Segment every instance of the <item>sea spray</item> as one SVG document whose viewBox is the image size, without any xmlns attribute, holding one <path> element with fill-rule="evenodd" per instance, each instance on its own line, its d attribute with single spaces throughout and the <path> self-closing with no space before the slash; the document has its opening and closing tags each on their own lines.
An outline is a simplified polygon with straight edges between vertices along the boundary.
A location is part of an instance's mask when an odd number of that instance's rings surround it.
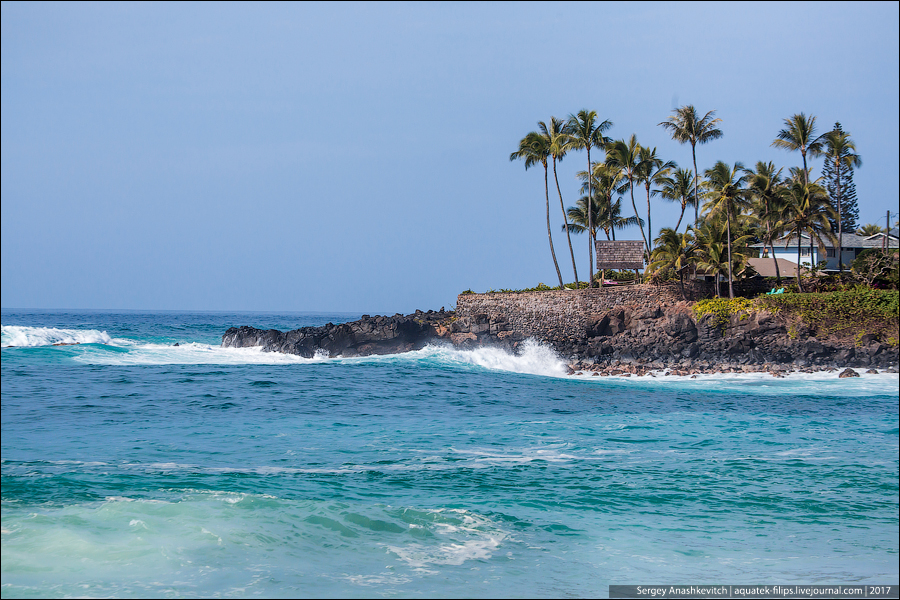
<svg viewBox="0 0 900 600">
<path fill-rule="evenodd" d="M 104 331 L 54 328 L 50 327 L 38 327 L 2 325 L 2 334 L 0 334 L 0 345 L 5 348 L 14 347 L 33 347 L 48 346 L 56 344 L 110 344 L 112 341 L 109 335 Z"/>
</svg>

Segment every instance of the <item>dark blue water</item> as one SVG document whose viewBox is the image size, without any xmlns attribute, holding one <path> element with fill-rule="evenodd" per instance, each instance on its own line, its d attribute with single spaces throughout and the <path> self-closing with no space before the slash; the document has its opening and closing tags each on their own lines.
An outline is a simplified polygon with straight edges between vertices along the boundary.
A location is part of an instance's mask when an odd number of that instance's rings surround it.
<svg viewBox="0 0 900 600">
<path fill-rule="evenodd" d="M 355 319 L 360 315 L 2 311 L 2 597 L 45 596 L 603 596 L 611 583 L 896 583 L 898 578 L 898 376 L 887 374 L 840 380 L 834 373 L 776 379 L 759 375 L 682 378 L 574 378 L 563 376 L 563 363 L 546 348 L 530 344 L 519 356 L 492 349 L 462 351 L 441 347 L 388 357 L 312 359 L 217 347 L 225 328 L 242 324 L 283 329 Z"/>
</svg>

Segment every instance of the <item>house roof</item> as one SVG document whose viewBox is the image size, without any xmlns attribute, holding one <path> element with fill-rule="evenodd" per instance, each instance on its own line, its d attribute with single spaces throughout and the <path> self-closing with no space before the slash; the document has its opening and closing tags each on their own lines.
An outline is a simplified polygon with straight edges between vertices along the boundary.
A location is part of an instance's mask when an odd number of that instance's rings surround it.
<svg viewBox="0 0 900 600">
<path fill-rule="evenodd" d="M 747 262 L 761 277 L 775 277 L 777 276 L 773 258 L 748 258 Z M 778 258 L 778 266 L 781 277 L 796 277 L 797 264 L 786 259 Z M 801 267 L 801 275 L 805 275 L 809 272 L 805 267 Z"/>
<path fill-rule="evenodd" d="M 846 249 L 863 248 L 881 248 L 883 243 L 884 234 L 878 234 L 871 236 L 862 236 L 852 233 L 843 233 L 842 247 Z M 797 237 L 792 235 L 790 236 L 785 236 L 774 241 L 774 245 L 776 249 L 783 248 L 797 248 Z M 888 245 L 891 249 L 900 247 L 900 240 L 896 237 L 892 236 L 888 236 Z M 810 240 L 809 236 L 805 234 L 801 236 L 801 246 L 808 246 Z M 826 248 L 832 248 L 836 245 L 825 238 L 821 238 Z M 768 245 L 760 243 L 749 245 L 753 248 L 766 248 Z"/>
</svg>

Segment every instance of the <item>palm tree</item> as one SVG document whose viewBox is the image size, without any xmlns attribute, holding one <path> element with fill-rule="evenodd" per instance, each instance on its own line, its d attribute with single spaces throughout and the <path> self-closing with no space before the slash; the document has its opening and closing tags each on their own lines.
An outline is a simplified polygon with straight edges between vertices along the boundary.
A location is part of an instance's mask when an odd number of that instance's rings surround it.
<svg viewBox="0 0 900 600">
<path fill-rule="evenodd" d="M 868 237 L 875 235 L 879 233 L 884 233 L 887 231 L 878 225 L 874 224 L 866 224 L 856 230 L 857 235 Z"/>
<path fill-rule="evenodd" d="M 810 263 L 812 267 L 812 249 L 814 243 L 818 245 L 820 252 L 825 252 L 824 238 L 835 244 L 837 240 L 831 232 L 830 218 L 835 218 L 836 214 L 829 200 L 826 190 L 817 182 L 806 184 L 799 178 L 794 178 L 790 183 L 785 194 L 787 205 L 785 225 L 786 240 L 785 248 L 792 237 L 796 237 L 798 246 L 797 255 L 797 279 L 798 289 L 803 290 L 800 275 L 801 249 L 802 238 L 805 233 L 809 237 L 810 245 Z"/>
<path fill-rule="evenodd" d="M 776 172 L 775 165 L 771 162 L 758 161 L 755 172 L 751 172 L 748 188 L 754 203 L 754 215 L 759 225 L 766 230 L 760 234 L 763 244 L 768 244 L 771 250 L 776 273 L 777 283 L 780 288 L 781 281 L 779 264 L 775 256 L 774 245 L 774 240 L 783 234 L 783 215 L 785 208 L 784 198 L 780 167 Z"/>
<path fill-rule="evenodd" d="M 807 153 L 814 157 L 818 156 L 822 153 L 823 147 L 822 136 L 815 137 L 815 125 L 816 117 L 811 115 L 808 119 L 802 112 L 784 120 L 784 128 L 780 130 L 772 144 L 772 146 L 792 151 L 800 150 L 803 161 L 803 170 L 805 174 L 804 183 L 809 184 L 807 161 Z"/>
<path fill-rule="evenodd" d="M 712 169 L 706 170 L 705 175 L 710 183 L 711 197 L 708 207 L 711 215 L 724 214 L 726 221 L 726 226 L 728 257 L 728 270 L 729 298 L 733 300 L 732 244 L 731 233 L 731 223 L 744 207 L 748 205 L 747 191 L 743 188 L 748 176 L 742 164 L 737 161 L 732 168 L 722 161 L 718 161 Z"/>
<path fill-rule="evenodd" d="M 633 133 L 628 142 L 621 140 L 614 142 L 607 146 L 606 164 L 613 169 L 621 171 L 626 182 L 625 186 L 630 190 L 631 200 L 635 215 L 638 215 L 634 198 L 634 183 L 639 180 L 639 153 L 641 147 Z M 643 225 L 639 222 L 640 231 L 645 245 L 649 252 L 649 245 L 647 237 L 644 233 Z"/>
<path fill-rule="evenodd" d="M 692 170 L 682 169 L 677 169 L 672 177 L 668 177 L 663 180 L 662 187 L 660 194 L 663 199 L 673 202 L 679 202 L 681 206 L 681 210 L 679 219 L 674 229 L 677 232 L 687 207 L 697 205 L 697 200 L 693 188 L 693 182 L 694 176 Z"/>
<path fill-rule="evenodd" d="M 662 228 L 659 237 L 654 241 L 655 247 L 651 256 L 652 261 L 647 269 L 653 272 L 668 269 L 674 269 L 679 276 L 682 298 L 686 300 L 683 279 L 684 270 L 689 266 L 697 262 L 693 236 L 689 231 L 679 235 L 676 229 L 668 228 Z"/>
<path fill-rule="evenodd" d="M 583 196 L 578 200 L 575 207 L 568 207 L 567 212 L 568 217 L 571 222 L 569 226 L 572 232 L 578 234 L 588 231 L 588 223 L 590 218 L 592 228 L 591 237 L 594 243 L 597 239 L 599 230 L 603 230 L 607 240 L 615 240 L 615 230 L 637 225 L 640 221 L 636 216 L 626 217 L 622 216 L 622 210 L 621 197 L 614 202 L 607 202 L 600 194 L 596 193 L 591 203 L 591 216 L 587 212 L 587 197 Z"/>
<path fill-rule="evenodd" d="M 568 217 L 572 222 L 570 226 L 572 232 L 577 234 L 589 231 L 592 246 L 596 246 L 598 229 L 603 229 L 607 239 L 615 240 L 615 230 L 639 224 L 638 217 L 623 217 L 621 213 L 622 209 L 621 197 L 614 202 L 610 202 L 604 197 L 603 188 L 599 185 L 595 189 L 595 193 L 591 203 L 591 212 L 589 216 L 587 209 L 587 196 L 582 196 L 577 202 L 575 207 L 569 207 L 567 211 Z M 601 271 L 601 282 L 605 277 L 605 273 Z"/>
<path fill-rule="evenodd" d="M 545 175 L 545 186 L 546 214 L 549 243 L 552 257 L 560 283 L 560 289 L 564 287 L 563 281 L 554 250 L 550 225 L 549 195 L 548 180 L 548 156 L 550 156 L 550 138 L 536 132 L 530 132 L 520 141 L 518 150 L 510 154 L 510 161 L 524 159 L 526 170 L 539 163 L 544 167 Z"/>
<path fill-rule="evenodd" d="M 674 110 L 670 117 L 659 125 L 670 131 L 673 139 L 681 144 L 690 143 L 692 148 L 693 170 L 695 174 L 694 181 L 694 197 L 699 199 L 698 184 L 699 172 L 697 168 L 696 153 L 696 145 L 705 143 L 722 137 L 723 132 L 715 126 L 722 120 L 714 117 L 716 110 L 709 111 L 702 119 L 698 119 L 696 111 L 693 105 L 687 105 Z M 697 226 L 699 216 L 697 203 L 695 206 L 695 226 Z"/>
<path fill-rule="evenodd" d="M 850 139 L 850 134 L 842 131 L 838 122 L 833 130 L 823 135 L 826 160 L 834 164 L 837 197 L 833 200 L 837 210 L 838 218 L 837 222 L 838 228 L 838 257 L 839 271 L 842 275 L 844 270 L 842 249 L 843 233 L 843 202 L 841 186 L 842 167 L 848 170 L 861 166 L 861 158 L 855 152 L 855 145 Z"/>
<path fill-rule="evenodd" d="M 577 290 L 579 281 L 569 229 L 564 205 L 558 180 L 556 164 L 562 161 L 569 148 L 570 141 L 570 137 L 566 131 L 566 126 L 563 121 L 555 117 L 551 117 L 549 128 L 544 122 L 539 122 L 539 127 L 542 135 L 546 136 L 550 142 L 550 154 L 552 158 L 554 177 L 559 197 L 561 210 L 564 220 L 564 229 L 566 233 L 572 262 L 576 286 Z"/>
<path fill-rule="evenodd" d="M 645 185 L 647 196 L 647 236 L 652 239 L 652 228 L 650 199 L 659 193 L 657 189 L 651 192 L 651 185 L 662 185 L 669 174 L 677 165 L 672 161 L 664 162 L 657 154 L 657 148 L 641 147 L 639 153 L 639 163 L 638 167 L 639 181 Z M 647 250 L 649 256 L 651 249 L 648 245 Z"/>
<path fill-rule="evenodd" d="M 723 226 L 721 218 L 712 217 L 705 219 L 699 228 L 691 228 L 695 237 L 695 253 L 697 269 L 704 272 L 708 275 L 714 276 L 716 297 L 721 297 L 719 281 L 720 276 L 728 276 L 739 269 L 746 259 L 742 249 L 750 239 L 750 236 L 741 236 L 732 240 L 727 235 L 727 228 Z M 733 247 L 731 254 L 731 260 L 728 259 L 730 243 Z"/>
<path fill-rule="evenodd" d="M 604 230 L 608 239 L 615 240 L 615 230 L 637 225 L 643 226 L 643 221 L 636 216 L 628 217 L 622 217 L 621 198 L 612 201 L 615 194 L 621 195 L 627 187 L 627 183 L 624 179 L 623 172 L 602 162 L 598 162 L 594 167 L 594 181 L 595 195 L 600 201 L 601 210 L 600 214 L 601 222 L 598 226 Z M 581 191 L 585 191 L 584 186 Z"/>
<path fill-rule="evenodd" d="M 603 135 L 604 131 L 612 127 L 613 123 L 609 119 L 597 124 L 597 112 L 583 109 L 576 115 L 570 115 L 567 123 L 567 127 L 570 138 L 570 149 L 586 149 L 588 165 L 587 173 L 592 173 L 592 165 L 590 155 L 592 147 L 602 148 L 610 141 Z M 589 285 L 593 285 L 593 261 L 594 245 L 589 248 Z M 588 178 L 588 197 L 593 197 L 591 180 Z M 592 218 L 589 210 L 588 217 Z M 589 221 L 589 227 L 593 224 Z"/>
<path fill-rule="evenodd" d="M 637 225 L 643 226 L 642 220 L 636 216 L 624 217 L 622 214 L 622 202 L 621 197 L 614 202 L 604 202 L 599 217 L 599 228 L 603 229 L 606 234 L 608 239 L 615 241 L 615 230 Z"/>
</svg>

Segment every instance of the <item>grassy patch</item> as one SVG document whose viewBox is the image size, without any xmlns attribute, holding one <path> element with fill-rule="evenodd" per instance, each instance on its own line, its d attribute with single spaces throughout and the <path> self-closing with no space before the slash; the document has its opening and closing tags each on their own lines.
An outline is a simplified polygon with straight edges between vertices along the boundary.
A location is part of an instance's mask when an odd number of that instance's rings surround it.
<svg viewBox="0 0 900 600">
<path fill-rule="evenodd" d="M 692 308 L 695 319 L 699 321 L 700 319 L 709 314 L 715 315 L 715 325 L 724 327 L 728 322 L 731 316 L 735 314 L 747 315 L 754 310 L 754 301 L 746 298 L 742 298 L 738 297 L 733 299 L 723 298 L 716 298 L 697 301 Z"/>
<path fill-rule="evenodd" d="M 691 309 L 697 321 L 709 314 L 715 315 L 714 324 L 724 328 L 733 315 L 747 316 L 751 313 L 763 310 L 781 314 L 794 322 L 789 325 L 788 334 L 791 339 L 798 337 L 798 323 L 802 322 L 815 336 L 831 335 L 853 339 L 858 345 L 866 335 L 871 335 L 892 345 L 898 345 L 898 309 L 900 305 L 900 296 L 896 290 L 879 290 L 861 286 L 853 289 L 819 293 L 787 293 L 775 295 L 765 295 L 754 299 L 736 298 L 732 300 L 721 298 L 697 301 Z"/>
<path fill-rule="evenodd" d="M 799 316 L 807 327 L 819 335 L 833 335 L 853 337 L 858 343 L 864 335 L 871 334 L 893 345 L 897 345 L 898 335 L 898 308 L 900 308 L 900 293 L 895 290 L 877 290 L 861 286 L 854 289 L 814 294 L 787 294 L 762 296 L 753 301 L 757 308 L 777 312 L 783 312 Z"/>
</svg>

